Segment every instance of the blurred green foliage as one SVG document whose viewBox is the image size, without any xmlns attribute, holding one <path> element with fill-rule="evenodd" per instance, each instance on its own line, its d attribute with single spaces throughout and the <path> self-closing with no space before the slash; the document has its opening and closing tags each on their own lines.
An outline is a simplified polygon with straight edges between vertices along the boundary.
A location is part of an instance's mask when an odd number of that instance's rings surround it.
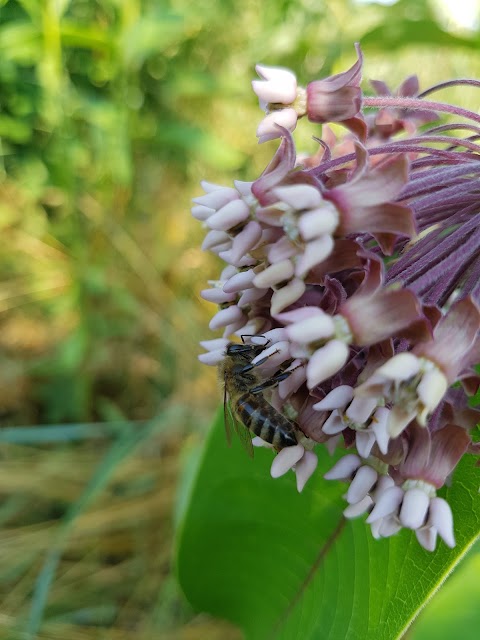
<svg viewBox="0 0 480 640">
<path fill-rule="evenodd" d="M 0 574 L 0 638 L 81 639 L 216 638 L 235 637 L 226 629 L 194 616 L 180 600 L 172 581 L 170 563 L 171 517 L 178 453 L 185 440 L 193 445 L 217 402 L 215 372 L 197 363 L 198 339 L 209 337 L 207 326 L 212 309 L 197 296 L 209 278 L 215 278 L 219 266 L 199 249 L 203 230 L 188 214 L 190 197 L 200 194 L 200 178 L 227 184 L 234 178 L 254 180 L 269 160 L 276 143 L 256 146 L 255 131 L 260 114 L 249 84 L 256 61 L 290 66 L 303 82 L 344 68 L 354 60 L 353 42 L 361 40 L 366 56 L 365 77 L 386 78 L 394 87 L 407 75 L 418 71 L 423 87 L 451 76 L 479 75 L 478 32 L 458 28 L 435 1 L 402 0 L 390 6 L 344 0 L 265 0 L 210 0 L 196 4 L 188 0 L 0 0 L 0 426 L 4 426 L 0 478 L 5 500 L 0 510 L 2 559 Z M 131 455 L 118 455 L 127 432 L 143 428 Z M 450 97 L 477 109 L 473 94 L 453 88 Z M 313 131 L 302 124 L 297 133 L 302 145 L 312 145 Z M 85 496 L 100 477 L 95 504 L 85 503 Z M 166 428 L 150 431 L 140 426 L 154 417 Z M 15 432 L 17 425 L 50 425 Z"/>
</svg>

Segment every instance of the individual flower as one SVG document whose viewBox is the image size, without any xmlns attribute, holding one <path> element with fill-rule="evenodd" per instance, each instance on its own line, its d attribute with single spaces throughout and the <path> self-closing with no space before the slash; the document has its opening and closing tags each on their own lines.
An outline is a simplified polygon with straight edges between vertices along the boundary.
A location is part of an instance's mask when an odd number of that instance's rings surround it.
<svg viewBox="0 0 480 640">
<path fill-rule="evenodd" d="M 259 99 L 261 108 L 267 113 L 266 117 L 262 120 L 257 129 L 257 135 L 260 143 L 279 137 L 280 133 L 278 127 L 282 127 L 291 131 L 295 129 L 298 117 L 304 115 L 304 89 L 297 87 L 296 76 L 289 70 L 277 67 L 270 67 L 263 65 L 256 65 L 256 70 L 261 79 L 252 81 L 252 87 Z"/>
<path fill-rule="evenodd" d="M 313 406 L 318 411 L 330 411 L 329 417 L 325 421 L 322 427 L 323 432 L 331 436 L 339 434 L 348 428 L 355 432 L 355 440 L 357 451 L 362 458 L 368 458 L 375 443 L 376 443 L 382 453 L 387 454 L 389 440 L 388 429 L 390 410 L 382 406 L 378 406 L 376 398 L 354 398 L 354 389 L 347 385 L 342 385 L 335 388 L 322 400 Z"/>
<path fill-rule="evenodd" d="M 297 492 L 302 492 L 308 480 L 313 474 L 318 464 L 318 459 L 316 454 L 311 450 L 307 449 L 301 444 L 296 444 L 298 445 L 285 448 L 277 454 L 272 463 L 271 468 L 271 474 L 272 478 L 277 478 L 283 476 L 290 470 L 294 471 L 296 475 Z M 253 440 L 255 446 L 265 446 L 269 448 L 272 446 L 257 437 Z"/>
<path fill-rule="evenodd" d="M 279 126 L 292 131 L 296 128 L 297 120 L 306 115 L 311 122 L 319 123 L 328 122 L 340 122 L 349 128 L 364 135 L 366 128 L 361 118 L 357 117 L 361 106 L 362 93 L 360 88 L 361 70 L 363 59 L 360 47 L 357 43 L 355 46 L 358 57 L 357 61 L 348 71 L 311 82 L 304 88 L 298 86 L 295 74 L 287 69 L 262 65 L 257 65 L 256 70 L 261 79 L 252 81 L 252 87 L 259 99 L 261 108 L 265 111 L 266 115 L 257 128 L 257 135 L 260 143 L 280 137 Z"/>
<path fill-rule="evenodd" d="M 375 523 L 384 518 L 394 519 L 400 526 L 415 530 L 417 538 L 421 545 L 431 552 L 435 549 L 436 540 L 438 534 L 449 547 L 454 547 L 453 518 L 451 508 L 444 499 L 436 495 L 436 491 L 443 486 L 446 480 L 470 444 L 470 438 L 464 428 L 454 425 L 447 425 L 437 431 L 432 435 L 415 423 L 409 429 L 409 450 L 405 459 L 398 467 L 399 480 L 404 479 L 401 484 L 390 488 L 377 501 L 367 520 L 382 537 L 381 531 Z"/>
<path fill-rule="evenodd" d="M 462 371 L 474 362 L 475 354 L 473 347 L 478 338 L 480 327 L 480 313 L 476 305 L 468 298 L 455 303 L 445 316 L 440 319 L 434 330 L 432 339 L 417 344 L 411 352 L 399 353 L 386 362 L 366 381 L 356 389 L 357 396 L 372 397 L 393 405 L 389 422 L 389 432 L 392 437 L 397 437 L 414 418 L 420 425 L 425 426 L 428 418 L 440 403 L 450 384 L 457 380 Z"/>
<path fill-rule="evenodd" d="M 399 133 L 405 131 L 411 135 L 415 134 L 418 124 L 425 124 L 436 120 L 438 116 L 435 112 L 426 110 L 414 109 L 383 108 L 376 112 L 371 119 L 372 122 L 369 134 L 373 138 L 378 138 L 386 140 Z M 396 91 L 392 93 L 385 82 L 376 80 L 370 80 L 370 84 L 373 88 L 376 94 L 380 96 L 405 97 L 417 97 L 420 93 L 418 77 L 415 75 L 411 75 L 402 82 Z"/>
<path fill-rule="evenodd" d="M 342 122 L 346 124 L 358 114 L 361 108 L 362 94 L 360 86 L 363 58 L 360 46 L 357 42 L 355 46 L 358 58 L 356 62 L 348 71 L 311 82 L 307 86 L 307 114 L 310 121 L 315 123 L 336 122 Z"/>
</svg>

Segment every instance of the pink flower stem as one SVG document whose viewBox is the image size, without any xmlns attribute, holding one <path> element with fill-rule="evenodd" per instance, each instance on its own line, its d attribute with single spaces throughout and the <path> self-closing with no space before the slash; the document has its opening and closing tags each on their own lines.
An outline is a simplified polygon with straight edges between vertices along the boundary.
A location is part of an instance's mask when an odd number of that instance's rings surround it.
<svg viewBox="0 0 480 640">
<path fill-rule="evenodd" d="M 463 86 L 467 85 L 476 87 L 480 87 L 480 81 L 472 79 L 456 79 L 437 84 L 431 87 L 420 93 L 417 97 L 422 98 L 436 91 L 453 86 L 457 86 L 461 85 Z"/>
<path fill-rule="evenodd" d="M 468 110 L 452 105 L 439 102 L 430 101 L 426 101 L 422 99 L 390 96 L 376 97 L 363 97 L 363 107 L 387 107 L 411 109 L 430 110 L 438 112 L 443 112 L 470 119 L 476 122 L 480 123 L 480 115 Z"/>
</svg>

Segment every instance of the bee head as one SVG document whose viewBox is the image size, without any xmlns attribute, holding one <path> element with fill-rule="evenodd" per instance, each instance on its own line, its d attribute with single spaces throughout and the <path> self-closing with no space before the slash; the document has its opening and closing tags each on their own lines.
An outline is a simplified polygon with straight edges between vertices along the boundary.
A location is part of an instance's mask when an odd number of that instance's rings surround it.
<svg viewBox="0 0 480 640">
<path fill-rule="evenodd" d="M 265 349 L 265 345 L 242 344 L 232 343 L 227 346 L 225 353 L 227 357 L 234 357 L 243 361 L 249 362 L 258 355 Z"/>
</svg>

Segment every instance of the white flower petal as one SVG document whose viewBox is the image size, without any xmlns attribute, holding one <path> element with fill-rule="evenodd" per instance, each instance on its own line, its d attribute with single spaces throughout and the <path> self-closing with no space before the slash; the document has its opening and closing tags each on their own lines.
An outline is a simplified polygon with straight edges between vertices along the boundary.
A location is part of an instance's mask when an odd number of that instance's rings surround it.
<svg viewBox="0 0 480 640">
<path fill-rule="evenodd" d="M 252 195 L 252 188 L 253 182 L 249 182 L 237 180 L 234 180 L 234 183 L 235 187 L 242 197 L 247 198 L 251 197 Z"/>
<path fill-rule="evenodd" d="M 347 502 L 351 504 L 361 501 L 368 493 L 377 481 L 378 475 L 376 471 L 371 467 L 366 465 L 359 468 L 354 477 L 350 485 L 346 495 Z"/>
<path fill-rule="evenodd" d="M 267 293 L 268 289 L 258 289 L 253 287 L 247 289 L 243 292 L 238 300 L 238 306 L 243 308 L 260 299 Z M 244 333 L 248 333 L 246 330 Z"/>
<path fill-rule="evenodd" d="M 339 214 L 335 206 L 329 202 L 322 202 L 320 207 L 302 214 L 298 222 L 298 228 L 304 241 L 309 241 L 320 236 L 325 234 L 332 235 L 338 226 L 339 218 Z"/>
<path fill-rule="evenodd" d="M 280 451 L 273 461 L 271 467 L 271 474 L 272 478 L 277 478 L 288 472 L 302 457 L 305 451 L 303 445 L 294 445 L 296 446 L 286 447 Z"/>
<path fill-rule="evenodd" d="M 307 365 L 307 385 L 310 390 L 339 371 L 343 366 L 347 360 L 349 353 L 349 348 L 344 342 L 335 339 L 329 341 L 325 346 L 315 351 Z"/>
<path fill-rule="evenodd" d="M 239 321 L 243 318 L 243 314 L 240 308 L 234 304 L 229 307 L 222 309 L 215 314 L 209 323 L 209 327 L 212 331 L 228 325 Z"/>
<path fill-rule="evenodd" d="M 380 407 L 375 412 L 370 426 L 375 436 L 379 449 L 383 454 L 387 454 L 390 439 L 389 428 L 390 410 L 384 407 Z"/>
<path fill-rule="evenodd" d="M 279 366 L 286 360 L 291 358 L 289 350 L 290 343 L 287 341 L 281 341 L 273 344 L 264 350 L 252 360 L 252 364 L 256 365 L 267 357 L 269 366 Z"/>
<path fill-rule="evenodd" d="M 218 304 L 222 304 L 226 302 L 230 302 L 234 301 L 236 297 L 235 294 L 231 294 L 225 293 L 222 289 L 216 288 L 212 288 L 200 291 L 200 296 L 206 301 Z"/>
<path fill-rule="evenodd" d="M 331 235 L 324 234 L 306 244 L 303 253 L 300 253 L 297 259 L 295 270 L 296 277 L 303 277 L 315 266 L 323 261 L 332 253 L 334 245 L 333 239 Z M 206 222 L 209 223 L 210 217 Z"/>
<path fill-rule="evenodd" d="M 375 496 L 376 500 L 376 503 L 372 511 L 367 519 L 367 523 L 371 524 L 372 523 L 396 512 L 402 502 L 404 495 L 404 491 L 398 486 L 393 486 L 386 489 L 379 494 Z"/>
<path fill-rule="evenodd" d="M 433 527 L 424 527 L 416 530 L 415 532 L 417 539 L 421 546 L 428 551 L 432 552 L 435 550 L 437 537 L 437 530 Z"/>
<path fill-rule="evenodd" d="M 222 231 L 214 230 L 210 230 L 205 237 L 201 247 L 204 251 L 212 249 L 221 245 L 230 246 L 231 244 L 231 238 L 226 232 Z"/>
<path fill-rule="evenodd" d="M 313 409 L 320 411 L 338 409 L 342 409 L 353 399 L 353 388 L 348 385 L 339 385 L 326 395 L 324 399 L 313 405 Z"/>
<path fill-rule="evenodd" d="M 288 338 L 293 342 L 297 342 L 301 344 L 307 344 L 314 341 L 331 337 L 335 331 L 335 326 L 331 316 L 319 310 L 317 315 L 295 322 L 286 328 Z"/>
<path fill-rule="evenodd" d="M 301 492 L 309 478 L 311 477 L 315 470 L 318 464 L 318 457 L 314 452 L 310 451 L 305 451 L 303 456 L 300 460 L 295 466 L 296 479 L 297 483 L 297 488 L 298 492 Z"/>
<path fill-rule="evenodd" d="M 395 516 L 388 516 L 380 520 L 379 531 L 380 537 L 389 537 L 396 534 L 402 528 L 400 524 Z"/>
<path fill-rule="evenodd" d="M 191 210 L 192 216 L 198 220 L 203 221 L 207 220 L 211 215 L 215 213 L 215 209 L 208 207 L 204 205 L 195 205 Z"/>
<path fill-rule="evenodd" d="M 278 138 L 282 135 L 279 126 L 287 129 L 292 132 L 296 126 L 298 117 L 294 108 L 286 108 L 280 110 L 274 111 L 263 118 L 258 127 L 256 134 L 259 139 L 259 143 Z"/>
<path fill-rule="evenodd" d="M 346 411 L 346 415 L 352 423 L 361 424 L 366 423 L 377 406 L 377 399 L 369 397 L 354 397 Z"/>
<path fill-rule="evenodd" d="M 259 437 L 257 436 L 256 436 L 252 438 L 252 445 L 256 447 L 260 447 L 272 449 L 273 445 L 270 443 L 268 443 Z"/>
<path fill-rule="evenodd" d="M 296 83 L 296 77 L 294 73 L 288 69 L 282 67 L 270 66 L 259 64 L 258 63 L 255 67 L 256 72 L 262 79 L 267 80 L 282 79 L 286 82 Z"/>
<path fill-rule="evenodd" d="M 359 454 L 362 458 L 368 458 L 371 452 L 372 447 L 375 443 L 375 436 L 372 432 L 368 431 L 356 431 L 356 447 Z"/>
<path fill-rule="evenodd" d="M 369 508 L 373 505 L 373 499 L 367 494 L 362 500 L 356 503 L 350 505 L 343 511 L 343 515 L 347 518 L 350 519 L 358 517 L 367 512 Z"/>
<path fill-rule="evenodd" d="M 262 229 L 260 225 L 257 221 L 251 220 L 235 237 L 232 244 L 231 255 L 231 263 L 235 263 L 240 262 L 242 257 L 246 255 L 249 251 L 253 249 L 260 239 L 262 234 Z"/>
<path fill-rule="evenodd" d="M 295 185 L 291 185 L 274 189 L 273 194 L 277 197 L 279 201 L 282 201 L 289 205 L 292 209 L 297 210 L 312 209 L 318 207 L 322 202 L 322 195 L 314 186 L 305 184 L 299 184 Z"/>
<path fill-rule="evenodd" d="M 251 341 L 254 344 L 264 345 L 272 343 L 274 344 L 283 341 L 287 340 L 287 336 L 286 332 L 284 328 L 276 328 L 265 332 L 262 336 L 252 336 Z"/>
<path fill-rule="evenodd" d="M 253 287 L 253 280 L 255 277 L 255 273 L 252 268 L 248 270 L 242 271 L 235 274 L 226 281 L 222 289 L 227 293 L 236 293 Z"/>
<path fill-rule="evenodd" d="M 206 340 L 199 343 L 205 350 L 211 351 L 221 349 L 225 350 L 228 344 L 229 344 L 229 340 L 222 338 L 215 338 L 217 339 Z"/>
<path fill-rule="evenodd" d="M 382 522 L 381 518 L 377 520 L 371 524 L 371 532 L 373 537 L 377 540 L 381 538 L 380 531 L 380 529 Z"/>
<path fill-rule="evenodd" d="M 255 287 L 263 288 L 272 287 L 282 282 L 290 280 L 294 274 L 294 266 L 291 260 L 286 259 L 272 264 L 256 275 L 253 281 Z"/>
<path fill-rule="evenodd" d="M 289 105 L 296 99 L 296 83 L 288 82 L 281 78 L 276 78 L 269 80 L 252 80 L 252 86 L 253 90 L 261 102 L 269 104 L 270 103 L 276 103 Z"/>
<path fill-rule="evenodd" d="M 267 257 L 269 262 L 273 264 L 282 260 L 290 258 L 297 254 L 298 250 L 286 236 L 282 236 L 279 240 L 271 245 L 270 246 L 267 251 Z"/>
<path fill-rule="evenodd" d="M 340 459 L 324 476 L 325 479 L 330 480 L 342 479 L 346 480 L 350 478 L 356 470 L 360 467 L 361 463 L 360 457 L 354 454 L 348 454 Z"/>
<path fill-rule="evenodd" d="M 373 494 L 374 499 L 376 504 L 377 503 L 381 495 L 388 489 L 396 485 L 392 477 L 388 475 L 381 475 L 378 479 Z"/>
<path fill-rule="evenodd" d="M 198 360 L 204 364 L 211 366 L 214 366 L 220 363 L 225 357 L 225 352 L 223 348 L 218 350 L 213 350 L 203 354 L 198 355 Z"/>
<path fill-rule="evenodd" d="M 414 354 L 406 352 L 395 355 L 377 370 L 376 373 L 388 379 L 399 381 L 407 380 L 417 374 L 420 369 L 421 364 L 419 359 Z"/>
<path fill-rule="evenodd" d="M 283 400 L 297 391 L 306 380 L 306 373 L 304 363 L 299 359 L 293 361 L 291 365 L 286 370 L 286 372 L 291 371 L 293 372 L 287 378 L 279 383 L 278 388 L 279 395 Z"/>
<path fill-rule="evenodd" d="M 453 517 L 451 509 L 448 503 L 444 499 L 437 497 L 431 499 L 430 504 L 429 521 L 438 532 L 439 535 L 450 548 L 455 547 L 455 540 L 453 528 Z"/>
<path fill-rule="evenodd" d="M 193 203 L 213 209 L 216 211 L 223 207 L 229 202 L 239 199 L 239 194 L 236 189 L 228 187 L 221 187 L 219 188 L 208 192 L 204 195 L 192 199 Z"/>
<path fill-rule="evenodd" d="M 426 493 L 422 490 L 418 488 L 413 488 L 406 491 L 403 500 L 399 516 L 400 521 L 403 526 L 414 530 L 420 528 L 425 522 L 430 500 Z"/>
<path fill-rule="evenodd" d="M 391 410 L 388 422 L 388 432 L 391 438 L 395 438 L 403 432 L 408 425 L 416 416 L 416 411 L 407 412 L 402 408 L 398 406 L 394 406 Z"/>
<path fill-rule="evenodd" d="M 334 410 L 330 415 L 322 426 L 322 430 L 325 434 L 330 435 L 337 435 L 347 427 L 347 423 L 343 420 L 343 416 L 338 410 Z"/>
<path fill-rule="evenodd" d="M 423 424 L 425 423 L 428 416 L 438 405 L 442 399 L 448 388 L 448 382 L 446 376 L 438 369 L 436 368 L 425 373 L 417 387 L 417 393 L 420 400 L 425 408 Z"/>
<path fill-rule="evenodd" d="M 226 231 L 231 228 L 244 221 L 250 216 L 250 210 L 247 204 L 242 199 L 236 199 L 226 204 L 207 219 L 206 224 L 209 228 L 222 231 Z"/>
<path fill-rule="evenodd" d="M 271 300 L 271 314 L 276 315 L 295 302 L 302 296 L 306 289 L 305 283 L 300 279 L 294 278 L 286 285 L 273 293 Z"/>
</svg>

